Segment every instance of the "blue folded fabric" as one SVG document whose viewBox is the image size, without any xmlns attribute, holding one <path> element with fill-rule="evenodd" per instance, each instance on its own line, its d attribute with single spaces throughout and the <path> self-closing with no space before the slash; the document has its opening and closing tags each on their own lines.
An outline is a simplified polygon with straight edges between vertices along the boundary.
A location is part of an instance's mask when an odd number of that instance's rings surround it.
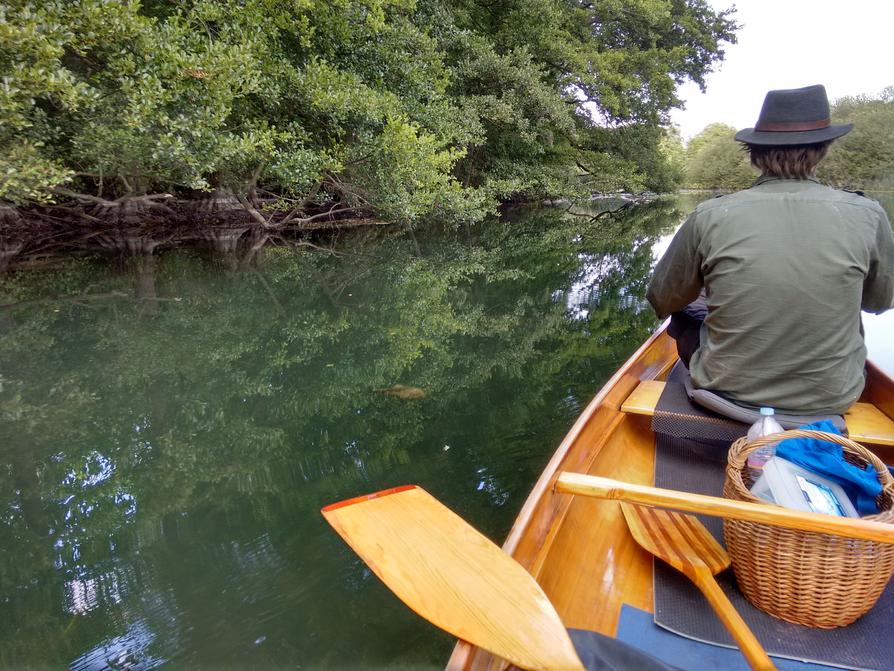
<svg viewBox="0 0 894 671">
<path fill-rule="evenodd" d="M 825 477 L 842 486 L 857 510 L 862 515 L 875 514 L 879 512 L 876 500 L 882 489 L 875 469 L 869 464 L 864 470 L 844 460 L 842 447 L 837 444 L 810 438 L 792 438 L 781 441 L 777 446 L 776 455 Z M 828 419 L 799 427 L 803 429 L 814 430 L 841 435 L 839 430 Z"/>
</svg>

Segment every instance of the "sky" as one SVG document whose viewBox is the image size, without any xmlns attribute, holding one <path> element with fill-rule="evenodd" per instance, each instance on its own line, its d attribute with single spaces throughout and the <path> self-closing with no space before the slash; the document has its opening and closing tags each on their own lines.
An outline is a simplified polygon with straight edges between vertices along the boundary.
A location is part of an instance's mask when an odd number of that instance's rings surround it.
<svg viewBox="0 0 894 671">
<path fill-rule="evenodd" d="M 894 85 L 894 3 L 889 0 L 740 0 L 735 3 L 737 20 L 742 26 L 737 33 L 739 43 L 725 46 L 726 58 L 706 79 L 707 92 L 702 95 L 697 85 L 688 83 L 677 91 L 686 104 L 686 110 L 672 112 L 672 121 L 680 127 L 684 138 L 688 140 L 710 123 L 722 122 L 740 129 L 754 126 L 767 90 L 824 84 L 831 102 L 842 96 L 879 93 L 884 87 Z M 733 4 L 732 0 L 708 0 L 715 10 L 726 9 Z"/>
</svg>

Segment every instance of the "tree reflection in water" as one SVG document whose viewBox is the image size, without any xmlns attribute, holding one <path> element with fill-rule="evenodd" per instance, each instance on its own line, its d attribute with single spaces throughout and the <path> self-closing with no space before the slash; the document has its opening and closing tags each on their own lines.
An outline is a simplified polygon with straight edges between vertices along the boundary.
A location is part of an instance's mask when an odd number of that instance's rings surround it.
<svg viewBox="0 0 894 671">
<path fill-rule="evenodd" d="M 333 500 L 405 482 L 418 482 L 494 538 L 501 538 L 552 450 L 590 397 L 657 324 L 643 298 L 655 240 L 678 224 L 683 211 L 670 199 L 595 220 L 550 208 L 522 210 L 484 226 L 411 235 L 394 232 L 357 235 L 340 242 L 335 255 L 281 247 L 252 252 L 253 264 L 222 263 L 195 253 L 171 253 L 136 264 L 137 288 L 153 285 L 154 295 L 135 289 L 134 277 L 97 261 L 73 262 L 61 270 L 0 279 L 0 303 L 31 301 L 2 311 L 5 327 L 0 339 L 0 571 L 0 667 L 149 668 L 167 662 L 178 668 L 439 666 L 451 643 L 396 602 L 323 523 L 317 510 Z M 376 392 L 399 383 L 425 391 L 408 400 Z M 83 294 L 108 296 L 105 300 L 54 300 Z"/>
</svg>

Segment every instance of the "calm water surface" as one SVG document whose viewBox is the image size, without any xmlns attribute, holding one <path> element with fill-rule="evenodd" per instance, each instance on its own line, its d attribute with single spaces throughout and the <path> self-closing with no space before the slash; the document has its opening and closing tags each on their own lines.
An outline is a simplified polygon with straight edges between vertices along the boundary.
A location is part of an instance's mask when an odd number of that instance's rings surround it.
<svg viewBox="0 0 894 671">
<path fill-rule="evenodd" d="M 592 395 L 657 325 L 643 297 L 654 255 L 696 200 L 666 199 L 594 221 L 552 209 L 527 210 L 479 227 L 419 235 L 367 232 L 342 240 L 336 256 L 303 249 L 268 249 L 260 260 L 183 251 L 120 267 L 101 261 L 76 261 L 62 269 L 0 279 L 0 313 L 0 668 L 145 669 L 441 669 L 453 642 L 399 604 L 325 524 L 318 509 L 334 500 L 403 483 L 419 483 L 495 540 L 502 540 L 532 484 L 560 440 Z M 870 323 L 871 335 L 894 332 L 890 321 Z M 387 393 L 397 384 L 413 387 L 412 399 Z"/>
</svg>

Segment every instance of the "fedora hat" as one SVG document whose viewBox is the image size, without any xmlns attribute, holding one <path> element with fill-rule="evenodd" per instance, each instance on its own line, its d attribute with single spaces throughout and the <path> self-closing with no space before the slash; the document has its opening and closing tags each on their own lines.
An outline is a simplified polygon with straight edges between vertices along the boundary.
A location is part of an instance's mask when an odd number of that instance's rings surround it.
<svg viewBox="0 0 894 671">
<path fill-rule="evenodd" d="M 736 134 L 735 139 L 746 144 L 754 145 L 785 146 L 825 142 L 842 136 L 853 128 L 853 124 L 832 125 L 830 119 L 830 108 L 824 85 L 814 85 L 798 89 L 772 90 L 767 93 L 755 128 L 748 128 L 741 130 Z"/>
</svg>

